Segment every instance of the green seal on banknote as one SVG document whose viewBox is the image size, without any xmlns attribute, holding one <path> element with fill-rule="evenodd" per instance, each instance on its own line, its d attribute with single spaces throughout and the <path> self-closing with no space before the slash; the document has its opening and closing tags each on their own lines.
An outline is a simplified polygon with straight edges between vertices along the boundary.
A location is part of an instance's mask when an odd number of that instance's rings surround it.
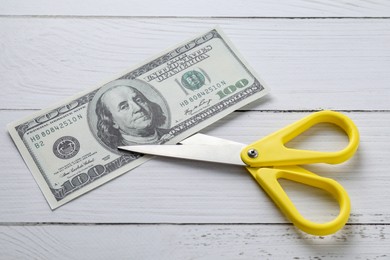
<svg viewBox="0 0 390 260">
<path fill-rule="evenodd" d="M 205 76 L 200 72 L 193 70 L 191 71 L 189 71 L 183 74 L 181 81 L 182 81 L 182 85 L 186 88 L 193 91 L 201 88 L 205 83 Z"/>
</svg>

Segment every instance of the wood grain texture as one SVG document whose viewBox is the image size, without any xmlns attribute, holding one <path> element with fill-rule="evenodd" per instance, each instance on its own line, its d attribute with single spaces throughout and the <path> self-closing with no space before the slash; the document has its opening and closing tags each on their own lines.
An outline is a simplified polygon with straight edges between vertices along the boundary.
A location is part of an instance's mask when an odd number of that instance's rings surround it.
<svg viewBox="0 0 390 260">
<path fill-rule="evenodd" d="M 232 1 L 152 1 L 106 1 L 56 1 L 38 0 L 33 3 L 20 0 L 2 0 L 0 4 L 0 125 L 4 127 L 0 134 L 0 253 L 0 259 L 293 259 L 388 259 L 390 255 L 390 179 L 389 175 L 390 139 L 390 48 L 389 1 L 338 1 L 320 0 L 270 1 L 266 0 Z M 335 234 L 327 237 L 314 237 L 300 232 L 289 223 L 243 168 L 171 159 L 156 158 L 52 212 L 5 129 L 6 124 L 75 94 L 98 85 L 165 49 L 219 24 L 249 63 L 270 87 L 271 93 L 267 97 L 232 114 L 201 132 L 244 143 L 249 143 L 286 125 L 315 110 L 326 109 L 342 110 L 355 121 L 361 133 L 361 143 L 357 154 L 349 161 L 340 165 L 318 165 L 306 167 L 319 174 L 336 179 L 345 187 L 351 197 L 352 211 L 347 226 Z M 319 221 L 330 220 L 337 212 L 337 206 L 327 195 L 316 190 L 303 191 L 302 187 L 283 181 L 285 188 L 303 214 Z M 336 129 L 322 125 L 292 142 L 293 147 L 316 147 L 327 150 L 341 147 L 347 142 Z"/>
<path fill-rule="evenodd" d="M 65 0 L 53 2 L 46 0 L 36 0 L 33 5 L 22 0 L 3 0 L 0 4 L 0 15 L 51 15 L 92 16 L 120 16 L 127 17 L 150 16 L 157 16 L 162 17 L 166 16 L 181 17 L 185 16 L 196 17 L 276 17 L 389 17 L 390 9 L 390 5 L 388 1 L 382 0 L 373 0 L 369 1 L 365 0 L 352 1 L 342 0 L 338 1 L 322 0 L 313 1 L 297 0 L 290 1 L 286 0 L 273 1 L 271 0 L 249 0 L 245 1 L 235 0 L 227 2 L 223 0 L 209 1 L 205 0 L 191 1 L 187 0 L 177 1 L 172 0 L 158 1 L 149 0 L 139 1 L 104 0 L 98 1 L 88 0 L 84 1 L 72 0 Z"/>
<path fill-rule="evenodd" d="M 157 158 L 112 181 L 72 202 L 52 212 L 49 208 L 22 159 L 14 148 L 9 136 L 4 132 L 1 136 L 1 141 L 4 145 L 4 149 L 0 150 L 4 167 L 2 175 L 3 181 L 0 185 L 0 208 L 5 209 L 0 216 L 0 222 L 122 223 L 288 223 L 284 217 L 243 168 L 207 163 L 161 158 Z M 355 122 L 360 130 L 361 142 L 358 152 L 352 159 L 340 165 L 320 165 L 307 167 L 317 173 L 337 180 L 348 190 L 352 203 L 352 212 L 349 223 L 390 223 L 390 194 L 386 188 L 390 185 L 390 181 L 387 169 L 390 150 L 389 136 L 390 132 L 390 113 L 369 112 L 357 113 L 347 113 Z M 205 129 L 203 133 L 245 143 L 249 143 L 286 125 L 309 113 L 280 113 L 251 111 L 253 112 L 236 112 Z M 337 213 L 334 202 L 318 191 L 303 193 L 300 186 L 290 186 L 290 191 L 296 202 L 306 215 L 329 220 Z M 320 128 L 314 132 L 310 132 L 295 141 L 295 146 L 304 145 L 326 150 L 341 148 L 347 143 L 344 137 L 334 129 Z M 6 122 L 27 113 L 25 111 L 2 111 L 1 120 Z"/>
<path fill-rule="evenodd" d="M 290 225 L 77 225 L 73 226 L 55 225 L 38 225 L 36 226 L 0 226 L 0 249 L 4 259 L 112 259 L 336 259 L 340 258 L 357 259 L 388 259 L 390 255 L 390 243 L 388 239 L 390 232 L 389 226 L 381 225 L 360 226 L 350 225 L 334 235 L 326 237 L 311 237 L 298 231 Z"/>
<path fill-rule="evenodd" d="M 253 68 L 271 88 L 271 93 L 264 101 L 253 104 L 250 109 L 273 110 L 302 110 L 325 109 L 352 110 L 388 110 L 389 85 L 390 79 L 390 23 L 386 20 L 357 19 L 353 20 L 299 20 L 277 19 L 266 20 L 218 19 L 160 19 L 157 23 L 150 19 L 116 19 L 0 18 L 2 54 L 0 61 L 0 76 L 2 80 L 0 102 L 0 108 L 13 109 L 32 109 L 43 108 L 81 91 L 100 85 L 133 66 L 169 47 L 217 24 L 221 26 Z"/>
</svg>

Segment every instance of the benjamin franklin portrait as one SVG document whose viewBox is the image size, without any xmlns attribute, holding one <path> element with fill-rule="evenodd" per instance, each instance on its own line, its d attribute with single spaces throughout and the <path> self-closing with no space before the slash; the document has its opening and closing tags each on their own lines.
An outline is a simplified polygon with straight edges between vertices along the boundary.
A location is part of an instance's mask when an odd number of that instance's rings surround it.
<svg viewBox="0 0 390 260">
<path fill-rule="evenodd" d="M 94 101 L 90 108 L 89 114 L 94 113 L 96 118 L 90 122 L 90 126 L 98 139 L 104 144 L 114 150 L 119 146 L 141 144 L 157 144 L 168 138 L 169 114 L 166 103 L 160 94 L 150 85 L 140 80 L 115 80 L 105 85 L 98 91 L 94 97 Z"/>
</svg>

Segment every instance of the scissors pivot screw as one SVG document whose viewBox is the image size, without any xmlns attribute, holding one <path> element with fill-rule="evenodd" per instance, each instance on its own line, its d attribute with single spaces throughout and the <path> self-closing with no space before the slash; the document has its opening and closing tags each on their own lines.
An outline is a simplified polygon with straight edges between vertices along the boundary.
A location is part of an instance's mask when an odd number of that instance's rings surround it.
<svg viewBox="0 0 390 260">
<path fill-rule="evenodd" d="M 255 149 L 249 149 L 247 153 L 250 158 L 257 158 L 258 156 L 258 151 Z"/>
</svg>

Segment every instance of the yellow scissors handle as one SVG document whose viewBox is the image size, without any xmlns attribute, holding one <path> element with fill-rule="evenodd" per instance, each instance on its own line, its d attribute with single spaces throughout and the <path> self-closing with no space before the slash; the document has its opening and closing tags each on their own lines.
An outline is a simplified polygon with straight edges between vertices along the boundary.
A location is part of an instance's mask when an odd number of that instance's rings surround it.
<svg viewBox="0 0 390 260">
<path fill-rule="evenodd" d="M 348 194 L 340 184 L 332 179 L 321 177 L 298 166 L 285 166 L 287 167 L 273 168 L 255 168 L 247 167 L 248 170 L 256 180 L 262 187 L 275 203 L 294 225 L 303 231 L 313 235 L 328 235 L 334 233 L 343 227 L 349 218 L 350 212 L 350 202 Z M 277 180 L 281 178 L 290 180 L 321 189 L 329 193 L 338 201 L 340 208 L 339 215 L 330 222 L 322 223 L 313 222 L 303 217 L 289 198 Z"/>
<path fill-rule="evenodd" d="M 359 132 L 353 121 L 346 116 L 338 112 L 332 111 L 320 111 L 309 115 L 284 128 L 253 143 L 242 150 L 241 155 L 243 162 L 252 167 L 287 165 L 296 165 L 318 163 L 326 163 L 333 164 L 340 163 L 350 158 L 356 152 L 359 142 Z M 349 143 L 344 149 L 334 152 L 327 152 L 304 150 L 289 148 L 285 146 L 286 143 L 310 128 L 319 123 L 331 123 L 336 125 L 345 131 L 349 138 Z"/>
</svg>

